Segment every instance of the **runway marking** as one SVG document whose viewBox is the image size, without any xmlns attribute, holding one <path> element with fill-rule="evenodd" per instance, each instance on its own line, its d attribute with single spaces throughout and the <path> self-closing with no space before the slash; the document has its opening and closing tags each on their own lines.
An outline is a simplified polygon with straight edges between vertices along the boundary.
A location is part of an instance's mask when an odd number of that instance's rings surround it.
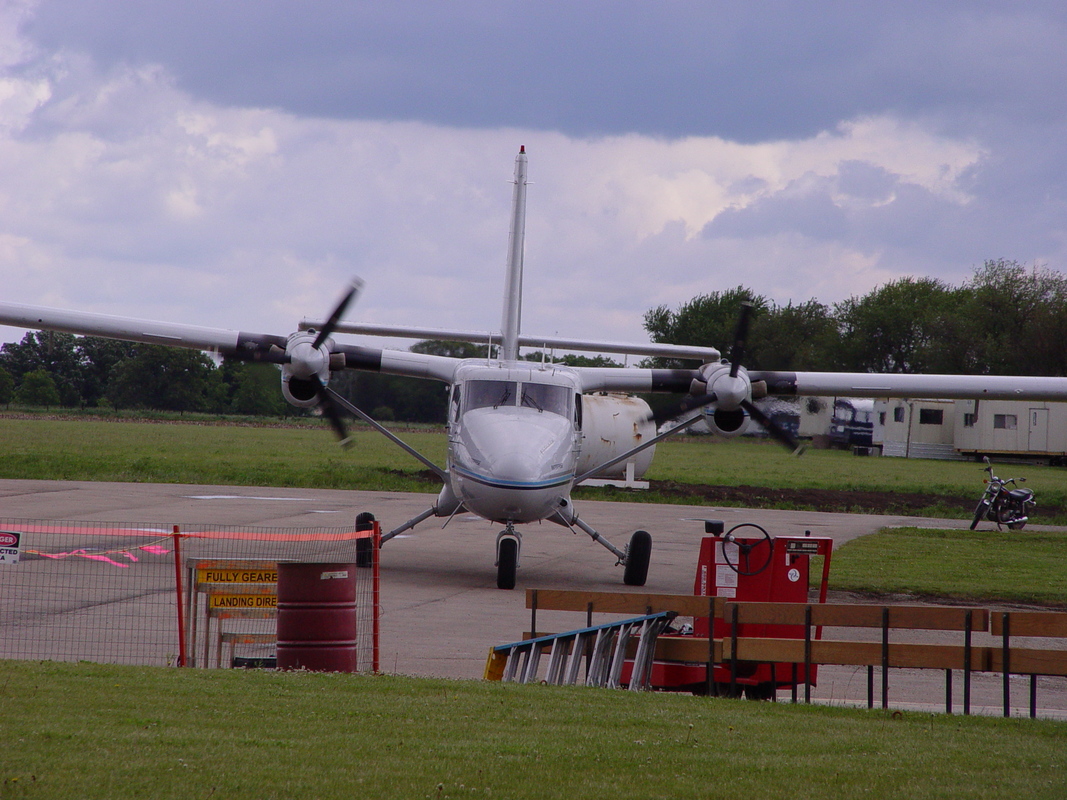
<svg viewBox="0 0 1067 800">
<path fill-rule="evenodd" d="M 315 500 L 315 498 L 297 497 L 281 497 L 259 496 L 229 495 L 187 495 L 182 497 L 187 499 L 208 500 L 225 500 L 244 499 L 266 501 L 294 501 L 309 502 Z"/>
</svg>

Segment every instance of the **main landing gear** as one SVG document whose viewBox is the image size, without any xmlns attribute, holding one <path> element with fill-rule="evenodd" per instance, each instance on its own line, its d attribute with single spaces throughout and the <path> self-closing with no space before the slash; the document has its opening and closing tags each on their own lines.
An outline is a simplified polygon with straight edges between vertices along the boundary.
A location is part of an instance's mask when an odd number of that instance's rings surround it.
<svg viewBox="0 0 1067 800">
<path fill-rule="evenodd" d="M 617 556 L 619 564 L 624 566 L 624 584 L 631 586 L 643 586 L 647 579 L 652 547 L 652 538 L 648 532 L 640 530 L 633 534 L 625 551 L 616 548 L 596 531 L 576 518 L 573 523 L 591 536 L 591 538 Z M 497 587 L 501 589 L 509 590 L 515 587 L 521 541 L 521 537 L 512 523 L 508 523 L 506 528 L 498 534 L 496 544 Z"/>
</svg>

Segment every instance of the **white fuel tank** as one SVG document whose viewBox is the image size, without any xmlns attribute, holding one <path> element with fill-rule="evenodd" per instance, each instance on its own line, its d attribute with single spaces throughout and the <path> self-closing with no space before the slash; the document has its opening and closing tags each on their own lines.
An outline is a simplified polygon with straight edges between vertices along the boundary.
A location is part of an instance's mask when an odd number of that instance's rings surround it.
<svg viewBox="0 0 1067 800">
<path fill-rule="evenodd" d="M 581 474 L 639 445 L 656 435 L 654 422 L 650 421 L 651 409 L 646 402 L 636 397 L 618 394 L 593 394 L 582 396 L 582 424 L 583 440 L 577 471 Z M 644 475 L 652 461 L 655 445 L 635 454 L 631 459 L 634 463 L 634 475 L 637 479 Z M 624 477 L 627 461 L 623 461 L 598 473 L 597 477 L 611 478 Z"/>
</svg>

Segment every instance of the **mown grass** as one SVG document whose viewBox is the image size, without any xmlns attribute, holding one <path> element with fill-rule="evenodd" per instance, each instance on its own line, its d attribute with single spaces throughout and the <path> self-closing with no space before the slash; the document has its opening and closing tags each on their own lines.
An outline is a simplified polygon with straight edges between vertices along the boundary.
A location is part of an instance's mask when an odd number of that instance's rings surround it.
<svg viewBox="0 0 1067 800">
<path fill-rule="evenodd" d="M 0 734 L 5 744 L 0 761 L 0 798 L 340 798 L 369 797 L 428 798 L 744 798 L 1060 798 L 1067 796 L 1067 724 L 1061 722 L 893 713 L 590 689 L 346 675 L 154 668 L 0 661 Z"/>
<path fill-rule="evenodd" d="M 368 428 L 352 426 L 353 446 L 342 451 L 324 422 L 303 419 L 297 426 L 273 427 L 224 424 L 213 418 L 202 418 L 199 424 L 171 420 L 115 422 L 72 417 L 56 418 L 0 416 L 0 478 L 19 478 L 287 486 L 437 492 L 436 482 L 422 480 L 423 465 Z M 648 479 L 697 485 L 765 487 L 911 493 L 929 496 L 930 503 L 924 514 L 969 518 L 974 505 L 960 503 L 960 498 L 978 498 L 982 489 L 980 465 L 974 463 L 891 458 L 857 458 L 846 452 L 810 450 L 798 459 L 772 443 L 750 439 L 723 441 L 692 437 L 659 444 Z M 1040 509 L 1067 508 L 1067 468 L 1003 465 L 997 468 L 1006 477 L 1022 473 L 1037 494 Z M 446 444 L 443 432 L 407 431 L 402 437 L 438 464 L 444 465 Z M 657 492 L 580 489 L 582 496 L 594 499 L 622 499 L 639 502 L 687 502 L 684 497 L 669 497 Z M 1067 523 L 1067 514 L 1060 514 L 1042 520 Z M 859 500 L 854 510 L 865 510 Z"/>
<path fill-rule="evenodd" d="M 832 554 L 830 587 L 836 590 L 894 594 L 899 593 L 977 602 L 1000 601 L 1067 606 L 1067 571 L 1064 567 L 1064 554 L 1067 550 L 1067 533 L 1010 532 L 900 528 L 886 530 L 850 541 Z"/>
</svg>

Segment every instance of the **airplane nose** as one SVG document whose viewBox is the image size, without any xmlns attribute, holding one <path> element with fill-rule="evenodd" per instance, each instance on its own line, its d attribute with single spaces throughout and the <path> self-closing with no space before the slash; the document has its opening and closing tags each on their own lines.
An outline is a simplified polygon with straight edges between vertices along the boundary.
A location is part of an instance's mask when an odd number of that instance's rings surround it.
<svg viewBox="0 0 1067 800">
<path fill-rule="evenodd" d="M 533 454 L 526 452 L 508 452 L 499 454 L 492 466 L 492 471 L 500 480 L 518 483 L 527 483 L 539 480 L 544 477 L 548 465 L 543 463 L 537 454 Z"/>
</svg>

